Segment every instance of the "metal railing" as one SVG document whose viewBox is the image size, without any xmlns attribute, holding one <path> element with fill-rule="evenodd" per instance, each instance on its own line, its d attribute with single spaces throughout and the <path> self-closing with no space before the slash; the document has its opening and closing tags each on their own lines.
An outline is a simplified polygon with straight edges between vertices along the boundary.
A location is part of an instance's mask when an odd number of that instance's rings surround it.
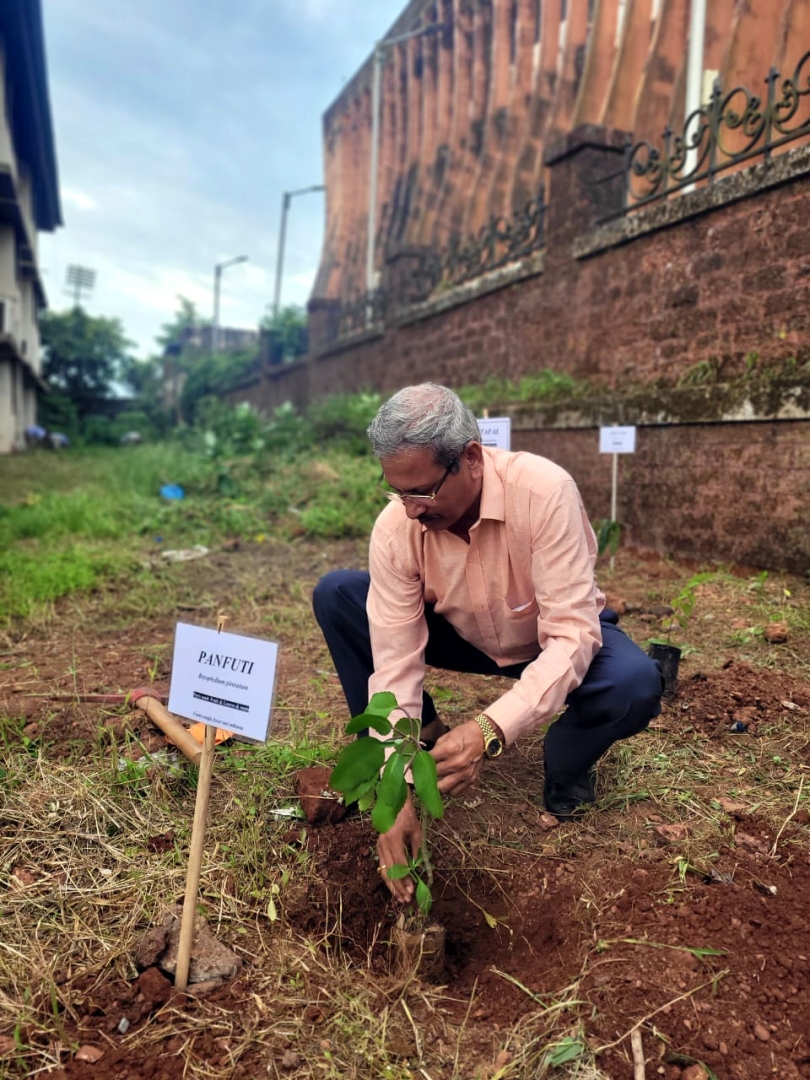
<svg viewBox="0 0 810 1080">
<path fill-rule="evenodd" d="M 509 217 L 494 215 L 474 235 L 463 238 L 455 234 L 443 251 L 406 252 L 400 261 L 395 257 L 389 261 L 395 268 L 384 287 L 341 302 L 334 324 L 335 341 L 363 331 L 383 328 L 395 317 L 410 308 L 519 261 L 541 250 L 544 244 L 545 196 L 542 186 L 538 195 Z"/>
<path fill-rule="evenodd" d="M 667 196 L 700 181 L 711 183 L 723 171 L 756 157 L 770 158 L 774 150 L 803 136 L 810 136 L 810 54 L 809 50 L 800 59 L 792 76 L 784 78 L 773 67 L 765 80 L 767 91 L 764 100 L 742 85 L 725 92 L 717 79 L 709 102 L 689 115 L 679 135 L 669 127 L 663 132 L 663 146 L 659 148 L 647 141 L 628 142 L 625 159 L 624 207 L 626 211 Z"/>
</svg>

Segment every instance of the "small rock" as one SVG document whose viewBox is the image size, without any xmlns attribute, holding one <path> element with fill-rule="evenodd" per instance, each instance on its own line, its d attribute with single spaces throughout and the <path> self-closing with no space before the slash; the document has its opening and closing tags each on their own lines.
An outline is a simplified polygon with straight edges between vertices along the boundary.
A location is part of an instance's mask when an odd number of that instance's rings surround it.
<svg viewBox="0 0 810 1080">
<path fill-rule="evenodd" d="M 290 1070 L 297 1069 L 301 1063 L 301 1059 L 298 1054 L 291 1050 L 287 1050 L 282 1057 L 280 1063 L 281 1068 L 285 1070 Z"/>
<path fill-rule="evenodd" d="M 80 1047 L 75 1056 L 75 1060 L 94 1064 L 101 1060 L 105 1054 L 105 1050 L 91 1044 L 87 1044 Z"/>
<path fill-rule="evenodd" d="M 324 1016 L 323 1010 L 317 1004 L 309 1004 L 304 1011 L 304 1018 L 313 1023 L 317 1023 L 323 1020 Z"/>
<path fill-rule="evenodd" d="M 770 643 L 784 643 L 788 641 L 789 631 L 787 622 L 782 621 L 780 622 L 774 622 L 767 625 L 764 630 L 764 638 Z"/>
<path fill-rule="evenodd" d="M 165 1004 L 170 999 L 173 989 L 172 985 L 160 971 L 157 967 L 150 967 L 139 975 L 134 987 L 135 991 L 142 996 L 146 1010 L 150 1012 Z"/>
<path fill-rule="evenodd" d="M 514 1060 L 514 1055 L 509 1051 L 503 1048 L 496 1056 L 494 1064 L 495 1064 L 496 1069 L 500 1069 L 510 1064 Z"/>
<path fill-rule="evenodd" d="M 687 838 L 689 834 L 689 826 L 685 823 L 674 823 L 670 824 L 666 824 L 655 827 L 655 832 L 667 843 L 679 842 Z"/>
<path fill-rule="evenodd" d="M 387 1052 L 393 1056 L 407 1058 L 416 1054 L 416 1047 L 413 1040 L 397 1035 L 393 1035 L 386 1041 L 385 1048 Z"/>
<path fill-rule="evenodd" d="M 32 722 L 23 727 L 23 735 L 30 739 L 35 738 L 39 732 L 39 726 L 37 722 Z"/>
<path fill-rule="evenodd" d="M 768 1042 L 770 1039 L 770 1033 L 766 1027 L 758 1022 L 754 1024 L 753 1032 L 756 1038 L 762 1042 Z"/>
<path fill-rule="evenodd" d="M 19 866 L 15 866 L 12 870 L 10 884 L 19 887 L 28 887 L 36 883 L 37 879 L 36 875 L 26 868 Z"/>
<path fill-rule="evenodd" d="M 236 976 L 242 964 L 236 954 L 217 940 L 208 928 L 203 916 L 195 916 L 193 940 L 188 979 L 189 983 L 202 983 L 216 979 L 226 979 Z M 172 975 L 176 972 L 182 910 L 182 906 L 177 906 L 165 915 L 162 926 L 150 929 L 144 936 L 135 954 L 136 965 L 140 968 L 148 968 L 155 965 Z"/>
<path fill-rule="evenodd" d="M 130 1026 L 130 1022 L 126 1016 L 122 1017 L 117 1026 L 117 1029 L 120 1034 L 126 1034 Z"/>
<path fill-rule="evenodd" d="M 190 995 L 196 997 L 201 997 L 224 985 L 226 980 L 222 978 L 214 978 L 200 982 L 189 983 L 185 992 Z"/>
<path fill-rule="evenodd" d="M 794 814 L 793 819 L 797 824 L 806 824 L 810 823 L 810 813 L 807 809 L 801 808 Z"/>
<path fill-rule="evenodd" d="M 538 820 L 538 825 L 542 831 L 547 832 L 555 829 L 559 827 L 560 823 L 558 819 L 548 812 L 544 812 Z"/>
<path fill-rule="evenodd" d="M 17 1045 L 13 1037 L 4 1035 L 0 1035 L 0 1057 L 2 1057 L 15 1053 L 17 1049 Z"/>
<path fill-rule="evenodd" d="M 709 1080 L 709 1075 L 703 1067 L 699 1064 L 695 1063 L 683 1070 L 681 1074 L 681 1080 Z"/>
</svg>

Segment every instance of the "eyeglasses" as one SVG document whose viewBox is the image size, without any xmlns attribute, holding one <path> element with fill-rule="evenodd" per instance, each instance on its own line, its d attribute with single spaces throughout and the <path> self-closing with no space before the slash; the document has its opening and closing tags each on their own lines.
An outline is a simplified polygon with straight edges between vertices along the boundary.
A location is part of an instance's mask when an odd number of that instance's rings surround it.
<svg viewBox="0 0 810 1080">
<path fill-rule="evenodd" d="M 445 472 L 433 490 L 428 494 L 403 494 L 393 491 L 386 491 L 385 494 L 389 501 L 410 502 L 422 503 L 429 502 L 435 502 L 440 490 L 448 477 L 457 465 L 459 460 L 458 458 L 451 461 Z"/>
</svg>

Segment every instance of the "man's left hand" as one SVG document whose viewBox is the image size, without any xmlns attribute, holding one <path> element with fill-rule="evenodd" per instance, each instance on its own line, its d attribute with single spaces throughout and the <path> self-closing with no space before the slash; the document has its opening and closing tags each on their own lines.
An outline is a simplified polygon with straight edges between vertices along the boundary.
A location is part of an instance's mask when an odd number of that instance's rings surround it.
<svg viewBox="0 0 810 1080">
<path fill-rule="evenodd" d="M 431 753 L 436 763 L 438 776 L 438 786 L 440 794 L 455 796 L 460 794 L 476 782 L 479 775 L 484 755 L 484 736 L 479 726 L 474 720 L 452 728 L 446 735 L 438 739 Z"/>
</svg>

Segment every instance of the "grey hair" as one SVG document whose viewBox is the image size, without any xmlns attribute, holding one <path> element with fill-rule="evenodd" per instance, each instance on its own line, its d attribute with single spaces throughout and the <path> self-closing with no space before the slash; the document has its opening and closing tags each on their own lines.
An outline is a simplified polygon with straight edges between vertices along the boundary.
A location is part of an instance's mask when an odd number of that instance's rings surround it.
<svg viewBox="0 0 810 1080">
<path fill-rule="evenodd" d="M 474 413 L 451 389 L 429 382 L 401 389 L 382 405 L 367 431 L 374 455 L 381 460 L 411 449 L 428 448 L 432 450 L 437 464 L 449 466 L 458 459 L 467 443 L 481 441 L 480 433 Z"/>
</svg>

